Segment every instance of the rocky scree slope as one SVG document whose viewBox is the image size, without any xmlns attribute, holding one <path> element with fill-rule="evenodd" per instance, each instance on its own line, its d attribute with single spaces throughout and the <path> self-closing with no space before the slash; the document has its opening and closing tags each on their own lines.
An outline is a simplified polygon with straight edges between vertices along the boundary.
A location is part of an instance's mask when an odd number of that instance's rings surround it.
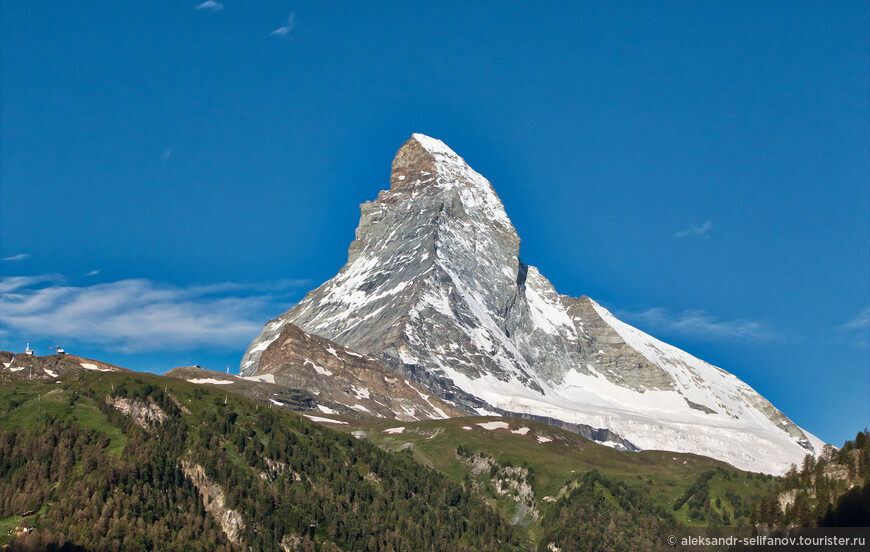
<svg viewBox="0 0 870 552">
<path fill-rule="evenodd" d="M 461 410 L 440 400 L 424 387 L 410 381 L 370 356 L 362 355 L 316 335 L 305 332 L 293 324 L 285 324 L 277 339 L 265 350 L 260 358 L 257 374 L 248 378 L 268 379 L 280 386 L 304 390 L 316 397 L 316 407 L 325 414 L 350 413 L 407 421 L 426 419 L 440 419 L 464 415 Z"/>
<path fill-rule="evenodd" d="M 273 340 L 260 357 L 259 369 L 255 375 L 235 375 L 192 367 L 174 368 L 165 374 L 199 385 L 218 386 L 266 403 L 298 410 L 313 410 L 318 414 L 315 419 L 322 419 L 321 414 L 333 415 L 338 414 L 359 418 L 373 417 L 402 421 L 441 419 L 465 415 L 464 411 L 441 400 L 423 386 L 412 382 L 372 357 L 355 352 L 318 336 L 305 332 L 293 324 L 284 324 L 277 339 Z"/>
<path fill-rule="evenodd" d="M 562 296 L 538 270 L 519 259 L 520 240 L 491 184 L 441 141 L 417 133 L 402 146 L 393 161 L 389 190 L 381 191 L 375 201 L 362 204 L 360 222 L 345 265 L 336 276 L 308 294 L 300 303 L 270 322 L 248 348 L 241 365 L 242 375 L 260 374 L 263 359 L 288 323 L 370 357 L 426 386 L 456 407 L 475 413 L 513 413 L 603 430 L 607 444 L 629 448 L 670 450 L 696 453 L 724 460 L 740 468 L 781 474 L 808 453 L 817 453 L 824 443 L 801 429 L 739 378 L 658 340 L 622 322 L 591 298 Z"/>
</svg>

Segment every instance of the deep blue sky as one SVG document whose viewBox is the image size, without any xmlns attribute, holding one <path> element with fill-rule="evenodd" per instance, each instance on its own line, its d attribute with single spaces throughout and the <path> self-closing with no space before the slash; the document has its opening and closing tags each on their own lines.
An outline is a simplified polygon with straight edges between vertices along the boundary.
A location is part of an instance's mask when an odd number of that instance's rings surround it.
<svg viewBox="0 0 870 552">
<path fill-rule="evenodd" d="M 564 2 L 316 3 L 225 0 L 196 9 L 198 2 L 41 2 L 5 0 L 0 5 L 0 274 L 5 295 L 0 313 L 0 348 L 21 352 L 28 341 L 42 355 L 52 346 L 133 368 L 159 372 L 184 363 L 237 370 L 241 354 L 266 320 L 280 313 L 342 267 L 359 217 L 358 205 L 388 186 L 390 159 L 412 132 L 421 132 L 442 139 L 492 182 L 522 238 L 523 261 L 538 266 L 563 294 L 592 296 L 630 323 L 740 376 L 803 427 L 837 445 L 870 423 L 870 174 L 868 2 Z"/>
</svg>

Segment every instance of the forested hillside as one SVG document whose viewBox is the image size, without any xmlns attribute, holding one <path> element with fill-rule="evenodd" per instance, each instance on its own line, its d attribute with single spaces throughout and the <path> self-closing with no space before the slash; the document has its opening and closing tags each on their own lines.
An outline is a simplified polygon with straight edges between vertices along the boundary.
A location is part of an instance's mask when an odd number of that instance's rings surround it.
<svg viewBox="0 0 870 552">
<path fill-rule="evenodd" d="M 829 527 L 843 527 L 870 526 L 870 434 L 866 429 L 857 434 L 856 438 L 845 442 L 839 450 L 828 446 L 818 460 L 808 454 L 800 467 L 795 466 L 783 477 L 779 486 L 773 494 L 763 497 L 752 509 L 752 520 L 760 524 L 776 526 Z"/>
<path fill-rule="evenodd" d="M 514 529 L 473 493 L 439 473 L 415 462 L 408 453 L 388 453 L 365 441 L 318 426 L 300 416 L 210 388 L 175 382 L 170 386 L 159 376 L 81 375 L 69 377 L 59 384 L 19 382 L 0 391 L 0 523 L 11 550 L 69 549 L 106 550 L 276 550 L 280 548 L 303 550 L 515 550 L 519 540 Z"/>
<path fill-rule="evenodd" d="M 518 419 L 464 418 L 403 423 L 333 417 L 328 428 L 271 402 L 257 402 L 219 387 L 146 374 L 82 372 L 54 380 L 6 381 L 0 391 L 0 545 L 12 550 L 345 550 L 563 550 L 666 550 L 666 536 L 681 528 L 734 527 L 744 532 L 799 526 L 864 526 L 870 518 L 867 485 L 870 447 L 866 430 L 839 450 L 830 447 L 818 462 L 810 458 L 783 478 L 745 472 L 706 457 L 660 451 L 624 452 L 601 446 L 574 434 L 539 423 Z"/>
</svg>

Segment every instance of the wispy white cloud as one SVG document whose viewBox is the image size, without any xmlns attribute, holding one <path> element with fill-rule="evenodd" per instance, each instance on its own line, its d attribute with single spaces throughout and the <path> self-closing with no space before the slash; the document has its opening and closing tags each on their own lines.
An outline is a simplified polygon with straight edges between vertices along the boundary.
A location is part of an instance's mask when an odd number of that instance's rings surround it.
<svg viewBox="0 0 870 552">
<path fill-rule="evenodd" d="M 26 253 L 21 253 L 23 254 L 12 255 L 14 256 L 7 257 L 0 259 L 0 260 L 5 261 L 17 261 L 26 259 L 30 257 L 30 254 Z"/>
<path fill-rule="evenodd" d="M 136 352 L 191 349 L 228 350 L 244 348 L 259 332 L 267 319 L 288 305 L 290 296 L 295 296 L 308 281 L 291 280 L 268 283 L 228 283 L 184 287 L 162 284 L 143 279 L 132 279 L 86 286 L 52 285 L 43 288 L 36 285 L 48 281 L 48 276 L 7 278 L 3 280 L 4 293 L 0 298 L 0 331 L 17 333 L 29 337 L 74 341 L 123 352 Z"/>
<path fill-rule="evenodd" d="M 20 289 L 29 288 L 38 284 L 49 282 L 60 282 L 64 280 L 64 277 L 58 274 L 43 274 L 45 275 L 27 276 L 18 276 L 4 277 L 0 278 L 0 294 L 5 294 Z M 1 316 L 3 311 L 0 311 Z"/>
<path fill-rule="evenodd" d="M 843 324 L 838 328 L 845 330 L 870 330 L 870 307 L 864 307 L 854 318 Z"/>
<path fill-rule="evenodd" d="M 100 273 L 102 271 L 99 269 L 95 269 L 90 271 L 85 274 L 87 276 L 94 276 Z"/>
<path fill-rule="evenodd" d="M 167 162 L 171 157 L 171 150 L 167 149 L 165 150 L 164 150 L 161 156 L 161 158 L 163 162 Z"/>
<path fill-rule="evenodd" d="M 196 5 L 194 9 L 200 10 L 219 11 L 223 10 L 224 6 L 223 4 L 214 0 L 207 0 L 197 5 Z"/>
<path fill-rule="evenodd" d="M 640 325 L 653 331 L 686 336 L 711 341 L 769 342 L 783 339 L 784 336 L 772 329 L 766 321 L 741 319 L 733 320 L 720 320 L 702 310 L 686 310 L 679 313 L 673 313 L 664 308 L 652 308 L 642 312 L 621 311 L 617 313 L 619 317 L 634 324 Z"/>
<path fill-rule="evenodd" d="M 675 238 L 682 238 L 694 236 L 698 237 L 709 238 L 709 232 L 712 227 L 712 222 L 709 219 L 700 226 L 693 225 L 688 229 L 675 233 Z"/>
<path fill-rule="evenodd" d="M 286 24 L 276 29 L 270 33 L 270 36 L 274 36 L 285 37 L 289 35 L 291 31 L 295 28 L 295 12 L 291 12 L 287 20 Z"/>
<path fill-rule="evenodd" d="M 836 328 L 839 335 L 838 340 L 843 341 L 847 341 L 859 347 L 864 348 L 870 347 L 870 307 L 865 307 L 854 317 Z"/>
</svg>

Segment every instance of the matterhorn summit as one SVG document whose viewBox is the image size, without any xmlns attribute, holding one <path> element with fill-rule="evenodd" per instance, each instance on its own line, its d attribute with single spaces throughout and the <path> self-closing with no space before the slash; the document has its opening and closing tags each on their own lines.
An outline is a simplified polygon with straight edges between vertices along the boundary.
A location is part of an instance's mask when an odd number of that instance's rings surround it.
<svg viewBox="0 0 870 552">
<path fill-rule="evenodd" d="M 399 374 L 429 389 L 444 401 L 470 413 L 524 416 L 571 428 L 607 444 L 630 449 L 656 449 L 695 453 L 723 460 L 738 468 L 780 474 L 807 454 L 820 452 L 823 442 L 798 427 L 748 385 L 735 376 L 625 324 L 591 298 L 562 296 L 535 267 L 526 265 L 519 257 L 520 239 L 492 185 L 441 141 L 415 133 L 399 150 L 393 162 L 389 189 L 361 206 L 361 219 L 344 268 L 295 306 L 268 323 L 248 349 L 240 365 L 243 376 L 257 375 L 261 359 L 288 323 L 354 351 L 373 357 Z"/>
</svg>

